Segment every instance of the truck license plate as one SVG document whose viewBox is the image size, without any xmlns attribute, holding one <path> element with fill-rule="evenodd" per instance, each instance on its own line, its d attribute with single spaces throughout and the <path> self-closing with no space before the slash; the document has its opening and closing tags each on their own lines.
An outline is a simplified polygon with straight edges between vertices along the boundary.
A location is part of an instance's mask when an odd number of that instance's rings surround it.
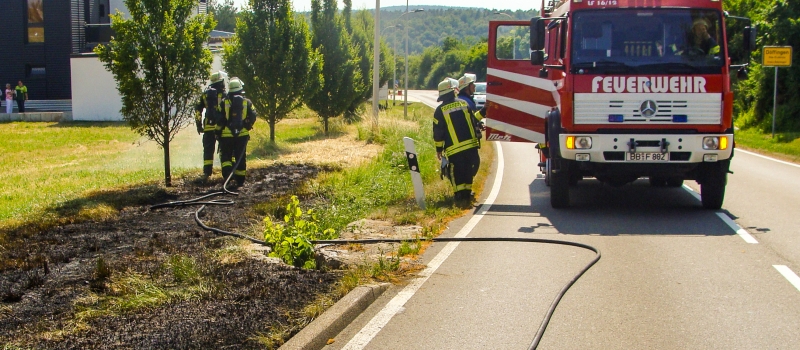
<svg viewBox="0 0 800 350">
<path fill-rule="evenodd" d="M 669 159 L 668 153 L 649 152 L 633 153 L 628 152 L 626 161 L 639 162 L 667 162 Z"/>
</svg>

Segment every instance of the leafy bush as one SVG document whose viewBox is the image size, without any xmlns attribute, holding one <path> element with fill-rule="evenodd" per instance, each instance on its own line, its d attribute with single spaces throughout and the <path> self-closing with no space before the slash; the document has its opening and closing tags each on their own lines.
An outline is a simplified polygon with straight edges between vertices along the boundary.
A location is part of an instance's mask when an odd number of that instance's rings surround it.
<svg viewBox="0 0 800 350">
<path fill-rule="evenodd" d="M 287 264 L 308 269 L 316 268 L 315 256 L 313 246 L 310 241 L 331 239 L 335 238 L 335 231 L 330 228 L 321 230 L 316 213 L 311 209 L 306 212 L 302 210 L 297 196 L 292 196 L 291 201 L 286 207 L 286 213 L 283 224 L 273 222 L 268 216 L 263 219 L 265 225 L 264 236 L 272 249 L 270 256 L 280 258 Z"/>
</svg>

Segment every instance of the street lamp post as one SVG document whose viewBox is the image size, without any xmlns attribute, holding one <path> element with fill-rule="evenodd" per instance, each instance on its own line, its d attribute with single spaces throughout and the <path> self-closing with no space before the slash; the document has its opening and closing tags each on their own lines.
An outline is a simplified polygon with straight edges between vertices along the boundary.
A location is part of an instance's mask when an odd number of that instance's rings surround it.
<svg viewBox="0 0 800 350">
<path fill-rule="evenodd" d="M 408 90 L 408 40 L 409 42 L 407 20 L 406 18 L 405 28 L 405 53 L 404 76 L 404 118 L 407 118 L 407 108 L 408 102 L 407 104 Z M 407 1 L 407 7 L 406 12 L 401 15 L 400 18 L 410 13 L 421 12 L 425 10 L 421 9 L 417 9 L 412 11 L 408 11 L 408 0 Z"/>
<path fill-rule="evenodd" d="M 380 0 L 376 0 L 374 25 L 373 68 L 373 99 L 372 103 L 374 122 L 376 129 L 378 125 L 378 114 L 379 110 L 378 106 L 379 84 L 379 70 L 380 48 Z"/>
<path fill-rule="evenodd" d="M 394 62 L 393 67 L 394 67 L 393 72 L 393 77 L 391 89 L 393 90 L 393 100 L 395 99 L 396 99 L 395 94 L 396 96 L 395 86 L 394 86 L 396 79 L 396 46 L 397 40 L 395 34 L 393 41 L 393 58 Z M 394 25 L 387 27 L 383 28 L 381 31 L 381 38 L 383 35 L 383 31 L 384 31 L 391 28 L 401 28 L 404 26 L 401 24 L 396 24 L 398 25 Z M 394 100 L 393 102 L 393 106 L 394 104 Z M 388 106 L 388 101 L 387 104 Z"/>
<path fill-rule="evenodd" d="M 516 33 L 512 38 L 512 59 L 516 59 Z M 500 12 L 493 12 L 493 14 L 498 15 L 503 15 L 508 17 L 509 19 L 514 20 L 514 18 L 510 15 L 506 13 Z"/>
</svg>

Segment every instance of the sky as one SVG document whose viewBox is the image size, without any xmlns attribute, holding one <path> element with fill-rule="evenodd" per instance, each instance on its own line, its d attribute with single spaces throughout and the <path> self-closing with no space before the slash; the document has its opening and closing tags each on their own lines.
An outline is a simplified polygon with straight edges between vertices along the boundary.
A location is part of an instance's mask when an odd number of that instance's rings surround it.
<svg viewBox="0 0 800 350">
<path fill-rule="evenodd" d="M 488 8 L 499 10 L 529 10 L 533 8 L 537 9 L 541 5 L 541 1 L 535 0 L 504 0 L 501 5 L 486 6 L 492 1 L 482 0 L 381 0 L 380 3 L 381 8 L 391 6 L 405 6 L 407 1 L 410 10 L 419 5 L 437 5 L 442 6 L 465 7 Z M 375 1 L 363 0 L 352 0 L 353 10 L 368 9 L 375 9 Z M 292 0 L 295 11 L 302 12 L 311 10 L 311 0 Z M 234 0 L 234 4 L 238 7 L 247 4 L 248 0 Z M 344 8 L 343 1 L 339 0 L 339 9 Z"/>
</svg>

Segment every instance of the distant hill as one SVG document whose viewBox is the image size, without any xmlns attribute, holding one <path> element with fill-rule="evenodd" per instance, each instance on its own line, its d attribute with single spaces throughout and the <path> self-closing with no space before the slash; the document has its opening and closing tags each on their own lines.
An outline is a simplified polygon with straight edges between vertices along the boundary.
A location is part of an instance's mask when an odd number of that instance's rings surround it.
<svg viewBox="0 0 800 350">
<path fill-rule="evenodd" d="M 403 30 L 398 28 L 387 28 L 399 24 L 403 25 L 407 20 L 409 32 L 409 54 L 420 54 L 427 47 L 440 45 L 445 37 L 452 37 L 471 44 L 477 43 L 488 37 L 488 24 L 490 20 L 515 20 L 528 21 L 539 14 L 537 10 L 525 11 L 493 10 L 478 8 L 455 7 L 426 5 L 409 7 L 409 10 L 421 9 L 425 11 L 408 14 L 399 18 L 406 11 L 406 6 L 390 6 L 381 8 L 380 27 L 389 29 L 382 30 L 382 35 L 385 41 L 389 46 L 394 48 L 396 43 L 397 52 L 404 52 Z M 308 12 L 303 15 L 310 16 Z M 496 12 L 509 15 L 496 14 Z"/>
</svg>

